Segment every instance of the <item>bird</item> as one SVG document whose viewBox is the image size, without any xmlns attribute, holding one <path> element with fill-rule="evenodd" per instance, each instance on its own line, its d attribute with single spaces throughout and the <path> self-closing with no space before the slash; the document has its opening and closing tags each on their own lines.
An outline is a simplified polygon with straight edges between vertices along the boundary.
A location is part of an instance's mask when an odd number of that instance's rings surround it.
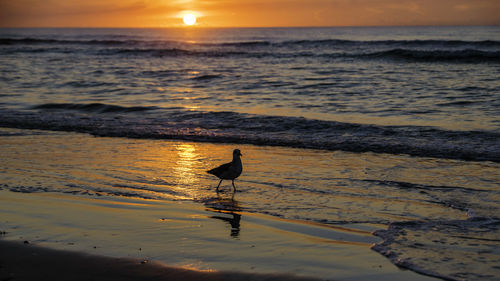
<svg viewBox="0 0 500 281">
<path fill-rule="evenodd" d="M 232 180 L 232 185 L 235 192 L 236 188 L 234 184 L 234 180 L 240 176 L 242 172 L 243 168 L 241 158 L 242 155 L 240 149 L 234 149 L 233 154 L 233 158 L 232 162 L 227 163 L 213 169 L 207 171 L 207 173 L 217 176 L 221 180 L 216 188 L 217 192 L 223 180 Z"/>
</svg>

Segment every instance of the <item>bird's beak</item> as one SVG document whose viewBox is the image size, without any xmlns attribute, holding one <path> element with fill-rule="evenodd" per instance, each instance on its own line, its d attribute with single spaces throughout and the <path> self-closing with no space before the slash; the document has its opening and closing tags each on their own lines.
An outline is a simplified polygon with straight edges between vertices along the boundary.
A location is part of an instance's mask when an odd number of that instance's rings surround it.
<svg viewBox="0 0 500 281">
<path fill-rule="evenodd" d="M 244 156 L 240 153 L 239 154 L 240 156 Z"/>
</svg>

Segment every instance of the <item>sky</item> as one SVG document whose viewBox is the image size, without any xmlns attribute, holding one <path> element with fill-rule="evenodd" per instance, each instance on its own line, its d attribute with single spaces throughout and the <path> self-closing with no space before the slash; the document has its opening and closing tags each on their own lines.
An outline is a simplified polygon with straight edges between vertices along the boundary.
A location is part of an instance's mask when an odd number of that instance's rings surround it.
<svg viewBox="0 0 500 281">
<path fill-rule="evenodd" d="M 182 17 L 185 13 L 191 12 L 198 17 L 196 26 L 203 27 L 267 27 L 298 26 L 370 26 L 441 25 L 500 25 L 500 0 L 0 0 L 0 27 L 178 27 L 183 26 Z"/>
</svg>

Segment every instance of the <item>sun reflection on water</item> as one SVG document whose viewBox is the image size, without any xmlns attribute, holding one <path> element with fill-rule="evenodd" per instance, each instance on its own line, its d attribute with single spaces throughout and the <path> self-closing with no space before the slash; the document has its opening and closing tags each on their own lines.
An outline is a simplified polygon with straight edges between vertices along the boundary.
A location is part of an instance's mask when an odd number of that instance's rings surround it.
<svg viewBox="0 0 500 281">
<path fill-rule="evenodd" d="M 194 166 L 195 162 L 198 157 L 195 146 L 191 144 L 181 143 L 175 146 L 175 148 L 178 156 L 174 170 L 175 175 L 178 183 L 184 185 L 186 190 L 199 181 L 194 170 Z"/>
</svg>

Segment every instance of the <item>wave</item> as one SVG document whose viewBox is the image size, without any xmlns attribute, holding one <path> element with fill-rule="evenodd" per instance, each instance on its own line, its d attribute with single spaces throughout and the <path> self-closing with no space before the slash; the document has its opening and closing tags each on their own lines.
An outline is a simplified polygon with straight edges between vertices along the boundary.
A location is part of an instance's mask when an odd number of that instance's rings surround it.
<svg viewBox="0 0 500 281">
<path fill-rule="evenodd" d="M 441 192 L 450 192 L 459 191 L 469 193 L 483 192 L 487 192 L 487 190 L 481 189 L 470 188 L 457 186 L 445 186 L 427 185 L 419 184 L 404 182 L 397 181 L 381 180 L 377 180 L 366 179 L 362 180 L 359 180 L 364 182 L 375 183 L 379 185 L 390 186 L 401 189 L 408 190 L 414 190 L 433 191 L 437 190 Z"/>
<path fill-rule="evenodd" d="M 200 75 L 193 78 L 191 79 L 200 81 L 211 80 L 220 78 L 224 77 L 222 75 L 206 74 L 204 75 Z"/>
<path fill-rule="evenodd" d="M 220 46 L 243 47 L 250 47 L 269 46 L 276 47 L 299 46 L 395 46 L 418 47 L 456 47 L 477 48 L 481 47 L 500 48 L 500 41 L 491 40 L 475 41 L 449 40 L 372 40 L 368 41 L 358 40 L 327 39 L 317 40 L 302 40 L 270 41 L 267 40 L 255 41 L 217 42 L 218 43 L 202 42 L 196 43 L 180 41 L 166 40 L 133 40 L 129 39 L 123 40 L 101 40 L 97 39 L 83 40 L 52 39 L 27 37 L 25 38 L 0 38 L 0 45 L 33 44 L 70 44 L 93 45 L 127 45 L 132 46 L 140 44 L 143 45 L 148 45 L 184 44 L 192 46 Z"/>
<path fill-rule="evenodd" d="M 128 107 L 98 104 L 43 104 L 35 107 L 30 111 L 0 110 L 0 126 L 17 128 L 80 132 L 100 136 L 159 139 L 176 139 L 207 142 L 264 145 L 357 152 L 369 152 L 395 154 L 404 154 L 422 157 L 429 157 L 475 161 L 487 161 L 500 162 L 500 147 L 497 141 L 500 137 L 500 133 L 485 131 L 451 131 L 430 127 L 406 126 L 380 126 L 317 120 L 303 118 L 244 114 L 232 112 L 214 112 L 186 111 L 178 108 Z M 66 110 L 66 114 L 60 114 L 59 110 Z"/>
<path fill-rule="evenodd" d="M 384 51 L 371 53 L 360 55 L 362 57 L 388 59 L 399 59 L 408 61 L 431 62 L 472 62 L 470 63 L 479 62 L 500 62 L 500 51 L 484 51 L 471 49 L 452 51 L 436 50 L 432 51 L 422 50 L 398 49 L 393 49 Z"/>
<path fill-rule="evenodd" d="M 203 51 L 179 48 L 122 48 L 118 49 L 108 49 L 100 51 L 99 54 L 104 55 L 115 55 L 140 56 L 163 57 L 231 57 L 235 56 L 244 57 L 266 57 L 279 56 L 279 54 L 275 54 L 268 52 L 248 52 L 244 51 L 222 50 L 203 50 Z"/>
<path fill-rule="evenodd" d="M 329 39 L 323 40 L 302 40 L 286 41 L 277 44 L 282 45 L 291 45 L 314 46 L 388 46 L 425 47 L 467 47 L 471 48 L 482 47 L 500 47 L 500 41 L 491 40 L 477 41 L 447 40 L 379 40 L 361 41 L 351 40 Z"/>
<path fill-rule="evenodd" d="M 166 56 L 186 56 L 221 57 L 231 56 L 254 57 L 260 58 L 262 57 L 285 58 L 310 57 L 337 58 L 363 58 L 386 59 L 399 59 L 415 61 L 451 61 L 474 62 L 480 62 L 484 61 L 491 62 L 500 62 L 500 51 L 483 51 L 470 49 L 455 51 L 432 51 L 404 49 L 392 49 L 374 52 L 368 52 L 350 53 L 346 52 L 324 53 L 317 54 L 310 52 L 281 53 L 277 52 L 257 52 L 213 50 L 205 51 L 188 50 L 176 48 L 170 49 L 127 49 L 109 50 L 108 54 L 118 53 L 119 54 L 128 54 L 139 55 L 143 54 L 161 57 Z"/>
<path fill-rule="evenodd" d="M 49 103 L 45 104 L 38 105 L 33 107 L 33 109 L 58 110 L 75 110 L 79 111 L 101 113 L 122 112 L 126 113 L 127 112 L 138 112 L 157 109 L 154 107 L 142 107 L 140 106 L 128 107 L 98 103 L 83 104 L 63 103 Z"/>
<path fill-rule="evenodd" d="M 467 220 L 437 221 L 419 221 L 397 222 L 391 223 L 387 230 L 378 230 L 373 233 L 380 237 L 384 240 L 372 246 L 373 250 L 385 256 L 398 266 L 426 275 L 440 278 L 444 280 L 490 280 L 495 278 L 495 274 L 499 271 L 495 254 L 489 259 L 485 259 L 481 256 L 493 253 L 492 249 L 496 248 L 499 242 L 500 222 L 499 218 L 472 217 Z M 477 259 L 481 261 L 481 268 L 476 263 Z M 462 245 L 462 247 L 455 246 Z"/>
<path fill-rule="evenodd" d="M 169 49 L 123 49 L 103 50 L 101 54 L 111 55 L 115 54 L 122 55 L 162 57 L 214 57 L 261 58 L 292 58 L 296 59 L 302 57 L 324 59 L 349 59 L 382 60 L 416 62 L 445 62 L 468 63 L 500 63 L 500 51 L 485 51 L 470 49 L 454 51 L 439 50 L 435 51 L 404 49 L 394 49 L 372 52 L 344 52 L 322 53 L 316 53 L 308 51 L 292 52 L 283 52 L 219 50 L 212 50 L 200 51 L 175 48 Z"/>
<path fill-rule="evenodd" d="M 71 40 L 51 39 L 31 38 L 0 38 L 0 45 L 24 45 L 47 44 L 52 44 L 63 45 L 67 44 L 69 45 L 73 44 L 90 45 L 131 45 L 136 44 L 142 42 L 137 40 L 128 40 L 124 41 L 120 40 Z"/>
<path fill-rule="evenodd" d="M 274 44 L 270 42 L 247 42 L 208 44 L 213 47 L 206 47 L 207 44 L 194 44 L 165 42 L 161 43 L 136 41 L 101 41 L 97 40 L 83 41 L 47 40 L 43 39 L 0 39 L 0 46 L 14 44 L 16 47 L 4 48 L 2 54 L 25 53 L 62 53 L 83 52 L 87 54 L 102 56 L 113 56 L 164 57 L 199 57 L 222 58 L 276 58 L 280 59 L 315 58 L 322 60 L 340 60 L 345 59 L 378 60 L 415 62 L 424 62 L 487 63 L 500 63 L 500 42 L 492 41 L 471 42 L 463 41 L 439 42 L 446 47 L 455 46 L 461 46 L 461 48 L 439 48 L 436 42 L 418 41 L 376 41 L 372 42 L 360 41 L 326 40 L 328 42 L 318 41 L 303 41 L 292 43 L 286 43 Z M 102 45 L 104 48 L 81 48 L 69 49 L 59 44 L 83 44 Z M 309 45 L 322 44 L 336 47 L 332 49 L 324 48 L 317 50 Z M 284 45 L 288 47 L 295 44 L 308 45 L 312 48 L 280 48 Z M 20 42 L 29 46 L 16 45 Z M 480 49 L 490 46 L 496 47 L 492 48 Z"/>
</svg>

